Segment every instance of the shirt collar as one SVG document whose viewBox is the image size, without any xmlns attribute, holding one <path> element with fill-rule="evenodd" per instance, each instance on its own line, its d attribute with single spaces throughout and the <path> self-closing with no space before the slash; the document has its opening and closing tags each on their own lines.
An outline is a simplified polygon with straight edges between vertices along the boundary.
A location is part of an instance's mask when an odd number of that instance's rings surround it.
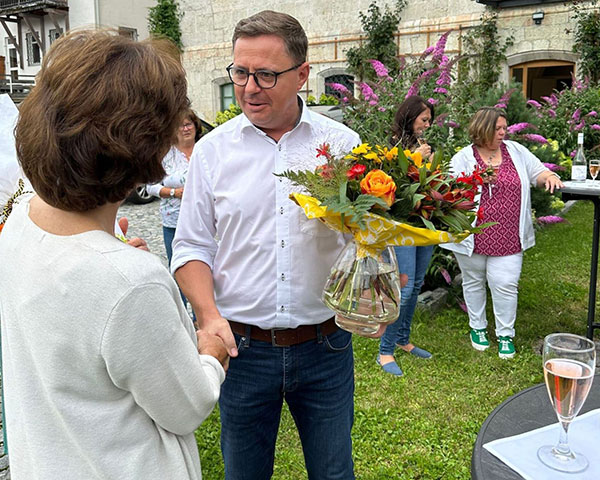
<svg viewBox="0 0 600 480">
<path fill-rule="evenodd" d="M 311 114 L 304 101 L 300 96 L 297 96 L 297 100 L 301 113 L 292 131 L 296 129 L 301 123 L 305 123 L 309 125 L 313 125 Z M 242 112 L 241 128 L 241 132 L 249 128 L 255 131 L 260 135 L 267 136 L 265 132 L 260 129 L 250 122 L 250 120 Z"/>
</svg>

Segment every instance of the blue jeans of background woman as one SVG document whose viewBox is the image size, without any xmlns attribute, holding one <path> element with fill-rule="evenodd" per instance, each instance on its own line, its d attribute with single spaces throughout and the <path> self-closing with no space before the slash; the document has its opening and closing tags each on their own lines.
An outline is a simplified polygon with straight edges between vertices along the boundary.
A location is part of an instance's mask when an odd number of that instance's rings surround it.
<svg viewBox="0 0 600 480">
<path fill-rule="evenodd" d="M 167 227 L 163 225 L 163 236 L 169 267 L 171 262 L 172 254 L 172 244 L 176 230 L 176 229 L 171 227 Z M 182 293 L 180 289 L 180 294 L 184 304 L 187 308 L 187 300 L 183 293 Z M 195 319 L 195 313 L 194 315 L 194 321 Z"/>
<path fill-rule="evenodd" d="M 412 321 L 418 298 L 433 251 L 434 246 L 416 247 L 411 246 L 409 247 L 394 247 L 400 273 L 408 274 L 408 281 L 405 287 L 401 289 L 401 298 L 400 313 L 397 321 L 387 327 L 384 334 L 381 338 L 379 351 L 381 355 L 393 355 L 396 344 L 401 345 L 408 345 Z"/>
</svg>

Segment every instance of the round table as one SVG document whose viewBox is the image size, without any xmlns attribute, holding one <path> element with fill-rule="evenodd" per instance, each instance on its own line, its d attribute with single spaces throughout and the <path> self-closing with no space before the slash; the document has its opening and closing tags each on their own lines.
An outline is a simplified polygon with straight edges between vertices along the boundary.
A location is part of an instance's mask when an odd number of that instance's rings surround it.
<svg viewBox="0 0 600 480">
<path fill-rule="evenodd" d="M 524 480 L 521 476 L 485 449 L 483 445 L 491 441 L 527 432 L 557 422 L 557 417 L 551 405 L 545 384 L 539 384 L 517 393 L 506 400 L 489 415 L 483 424 L 478 434 L 473 451 L 471 466 L 472 480 Z M 600 374 L 596 374 L 589 395 L 580 412 L 582 414 L 600 407 Z"/>
</svg>

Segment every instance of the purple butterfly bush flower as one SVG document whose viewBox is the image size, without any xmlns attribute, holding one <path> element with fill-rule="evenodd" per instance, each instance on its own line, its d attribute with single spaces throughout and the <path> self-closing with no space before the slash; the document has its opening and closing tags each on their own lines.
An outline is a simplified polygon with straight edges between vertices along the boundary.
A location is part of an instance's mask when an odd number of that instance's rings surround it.
<svg viewBox="0 0 600 480">
<path fill-rule="evenodd" d="M 572 151 L 569 155 L 571 158 L 575 157 L 577 151 L 576 149 Z"/>
<path fill-rule="evenodd" d="M 371 103 L 373 100 L 377 104 L 378 98 L 377 96 L 373 91 L 372 89 L 367 83 L 363 82 L 360 85 L 361 92 L 365 100 L 369 102 L 372 106 L 373 105 L 375 104 Z"/>
<path fill-rule="evenodd" d="M 458 304 L 461 309 L 466 313 L 468 313 L 468 309 L 465 302 L 463 301 L 458 301 Z"/>
<path fill-rule="evenodd" d="M 515 134 L 521 132 L 521 131 L 534 126 L 529 123 L 525 122 L 520 122 L 522 123 L 518 123 L 508 126 L 507 131 L 510 134 Z"/>
<path fill-rule="evenodd" d="M 388 70 L 383 63 L 375 59 L 371 59 L 373 60 L 369 60 L 377 76 L 381 78 L 382 77 L 388 80 L 391 80 Z"/>
<path fill-rule="evenodd" d="M 442 114 L 437 116 L 435 120 L 436 124 L 438 127 L 442 127 L 444 123 L 444 120 L 448 117 L 448 113 L 444 113 Z"/>
<path fill-rule="evenodd" d="M 597 112 L 593 110 L 589 112 L 586 116 L 595 117 L 597 116 Z"/>
<path fill-rule="evenodd" d="M 386 110 L 386 108 L 384 107 L 380 107 L 377 109 L 381 112 L 385 112 Z"/>
<path fill-rule="evenodd" d="M 589 127 L 593 130 L 600 130 L 600 125 L 598 124 L 593 124 Z"/>
<path fill-rule="evenodd" d="M 537 222 L 540 224 L 555 224 L 565 222 L 565 219 L 559 216 L 553 215 L 547 215 L 549 216 L 545 216 L 539 217 L 537 218 Z"/>
<path fill-rule="evenodd" d="M 585 125 L 585 123 L 586 122 L 582 121 L 578 123 L 574 128 L 575 131 L 579 131 L 583 129 Z"/>
<path fill-rule="evenodd" d="M 448 90 L 446 88 L 442 87 L 436 87 L 433 91 L 434 93 L 447 94 L 448 92 Z"/>
<path fill-rule="evenodd" d="M 418 81 L 415 81 L 411 86 L 408 91 L 405 97 L 405 99 L 419 94 L 419 90 Z"/>
<path fill-rule="evenodd" d="M 452 281 L 452 279 L 450 275 L 446 269 L 442 268 L 440 268 L 439 271 L 442 276 L 448 285 L 450 285 Z"/>
<path fill-rule="evenodd" d="M 428 100 L 428 101 L 431 105 L 435 105 L 439 102 L 438 100 L 431 97 Z"/>
<path fill-rule="evenodd" d="M 424 58 L 431 54 L 434 51 L 435 47 L 436 46 L 431 46 L 427 48 L 426 48 L 424 52 L 422 53 L 421 57 Z"/>
<path fill-rule="evenodd" d="M 527 103 L 528 105 L 532 106 L 537 109 L 541 108 L 543 106 L 540 103 L 535 100 L 528 100 Z"/>
<path fill-rule="evenodd" d="M 435 62 L 441 62 L 444 54 L 447 41 L 450 31 L 445 32 L 437 42 L 433 52 L 432 59 Z"/>
<path fill-rule="evenodd" d="M 524 134 L 523 137 L 524 138 L 529 141 L 537 143 L 544 144 L 548 143 L 548 140 L 542 136 L 537 134 Z"/>
<path fill-rule="evenodd" d="M 335 83 L 327 83 L 326 85 L 330 86 L 332 89 L 343 94 L 351 94 L 350 90 L 345 86 L 343 84 Z"/>
<path fill-rule="evenodd" d="M 581 112 L 580 108 L 577 108 L 572 115 L 572 117 L 570 118 L 576 122 L 580 120 Z"/>
<path fill-rule="evenodd" d="M 460 125 L 456 122 L 451 120 L 447 122 L 447 125 L 452 128 L 458 128 Z"/>
<path fill-rule="evenodd" d="M 507 90 L 498 101 L 496 105 L 495 104 L 495 108 L 507 108 L 507 104 L 512 94 L 517 90 L 514 88 Z"/>
<path fill-rule="evenodd" d="M 551 109 L 548 109 L 547 112 L 548 116 L 552 117 L 550 118 L 554 118 L 556 117 L 556 113 L 555 110 Z"/>
<path fill-rule="evenodd" d="M 544 162 L 543 165 L 551 171 L 554 172 L 560 171 L 564 171 L 566 169 L 563 166 L 552 163 L 550 163 Z"/>
</svg>

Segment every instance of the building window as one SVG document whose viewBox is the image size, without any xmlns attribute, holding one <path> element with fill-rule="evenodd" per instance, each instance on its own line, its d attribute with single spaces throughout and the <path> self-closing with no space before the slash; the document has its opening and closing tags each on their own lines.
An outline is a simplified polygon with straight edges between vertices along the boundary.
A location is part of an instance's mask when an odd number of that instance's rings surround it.
<svg viewBox="0 0 600 480">
<path fill-rule="evenodd" d="M 137 29 L 128 27 L 118 27 L 118 32 L 120 36 L 122 36 L 130 38 L 136 42 L 138 38 Z"/>
<path fill-rule="evenodd" d="M 235 98 L 233 85 L 232 83 L 228 83 L 220 86 L 220 110 L 223 111 L 227 110 L 231 104 L 235 104 L 237 103 Z"/>
<path fill-rule="evenodd" d="M 331 88 L 329 84 L 333 83 L 337 83 L 345 86 L 350 92 L 354 92 L 354 79 L 353 75 L 341 74 L 325 77 L 325 95 L 333 95 L 341 99 L 341 93 Z"/>
<path fill-rule="evenodd" d="M 50 29 L 49 32 L 49 44 L 51 45 L 62 35 L 63 31 L 62 29 Z"/>
<path fill-rule="evenodd" d="M 35 65 L 39 65 L 41 61 L 41 52 L 40 47 L 37 43 L 32 33 L 26 33 L 27 57 L 28 65 L 31 66 Z"/>
<path fill-rule="evenodd" d="M 542 60 L 518 64 L 511 67 L 511 78 L 516 81 L 522 84 L 523 92 L 528 99 L 540 100 L 542 96 L 550 96 L 554 90 L 562 90 L 566 88 L 570 88 L 572 84 L 572 77 L 574 73 L 574 63 L 565 61 L 553 60 L 546 61 Z"/>
</svg>

